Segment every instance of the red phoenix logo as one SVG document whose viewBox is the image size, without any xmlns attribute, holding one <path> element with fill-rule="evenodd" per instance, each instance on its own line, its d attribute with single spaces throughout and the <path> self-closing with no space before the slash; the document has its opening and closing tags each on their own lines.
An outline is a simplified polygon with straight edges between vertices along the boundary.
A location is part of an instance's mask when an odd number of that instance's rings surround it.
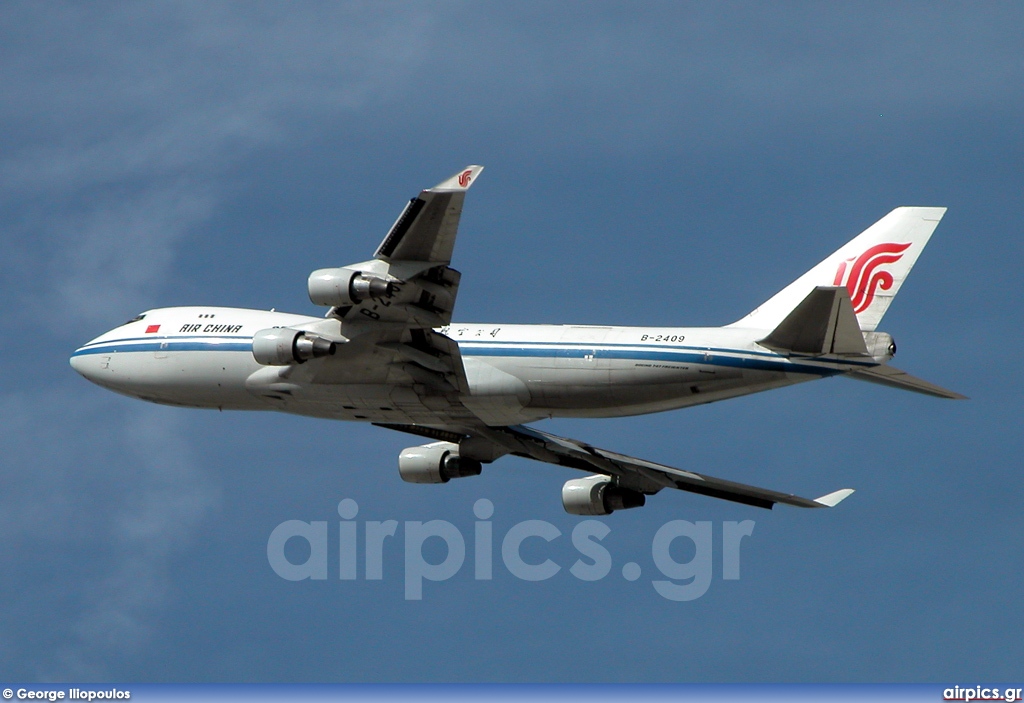
<svg viewBox="0 0 1024 703">
<path fill-rule="evenodd" d="M 881 266 L 893 263 L 901 259 L 905 251 L 910 247 L 912 243 L 884 243 L 873 246 L 857 257 L 853 257 L 840 263 L 833 284 L 837 286 L 842 285 L 845 279 L 855 313 L 859 314 L 871 306 L 878 288 L 889 290 L 895 282 L 892 274 L 885 270 L 876 270 Z"/>
<path fill-rule="evenodd" d="M 467 187 L 470 182 L 472 173 L 472 169 L 467 169 L 458 176 L 458 183 L 460 187 Z"/>
</svg>

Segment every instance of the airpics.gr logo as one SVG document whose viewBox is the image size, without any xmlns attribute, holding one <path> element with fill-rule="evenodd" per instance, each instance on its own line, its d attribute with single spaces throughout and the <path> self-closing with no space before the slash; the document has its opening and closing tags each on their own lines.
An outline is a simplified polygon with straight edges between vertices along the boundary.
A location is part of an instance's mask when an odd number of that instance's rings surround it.
<svg viewBox="0 0 1024 703">
<path fill-rule="evenodd" d="M 850 294 L 854 312 L 858 314 L 869 308 L 874 300 L 876 289 L 888 290 L 893 286 L 894 279 L 891 273 L 879 267 L 899 261 L 912 243 L 883 243 L 871 247 L 859 256 L 848 259 L 840 263 L 836 273 L 833 285 L 838 286 L 845 284 Z"/>
<path fill-rule="evenodd" d="M 336 506 L 341 520 L 334 531 L 327 521 L 286 520 L 275 527 L 267 540 L 267 558 L 272 571 L 286 581 L 327 580 L 332 570 L 340 581 L 355 581 L 360 575 L 369 582 L 385 578 L 385 562 L 392 571 L 396 559 L 385 559 L 385 552 L 404 551 L 404 599 L 422 600 L 425 581 L 444 582 L 460 573 L 469 552 L 475 581 L 489 581 L 495 578 L 494 555 L 498 552 L 506 572 L 519 580 L 531 582 L 545 581 L 564 571 L 581 582 L 604 580 L 618 563 L 623 580 L 637 582 L 645 568 L 635 561 L 622 562 L 613 558 L 606 539 L 613 530 L 604 521 L 589 519 L 575 523 L 567 536 L 554 524 L 543 520 L 525 520 L 512 525 L 500 539 L 493 532 L 494 503 L 484 497 L 473 504 L 475 520 L 469 541 L 455 524 L 445 520 L 415 521 L 355 521 L 360 506 L 348 497 Z M 693 601 L 703 596 L 710 587 L 715 570 L 712 546 L 720 545 L 722 580 L 740 580 L 740 542 L 754 533 L 755 521 L 723 521 L 718 531 L 710 521 L 671 520 L 658 528 L 649 543 L 631 545 L 641 551 L 648 550 L 658 576 L 649 582 L 655 593 L 671 601 Z M 423 546 L 431 541 L 444 543 L 444 560 L 437 561 L 439 550 Z M 571 540 L 573 551 L 568 551 L 564 538 Z M 338 565 L 329 569 L 334 554 Z M 391 546 L 400 539 L 404 547 Z"/>
<path fill-rule="evenodd" d="M 458 177 L 458 182 L 459 186 L 464 188 L 468 186 L 471 180 L 472 173 L 472 169 L 467 169 L 461 173 Z"/>
</svg>

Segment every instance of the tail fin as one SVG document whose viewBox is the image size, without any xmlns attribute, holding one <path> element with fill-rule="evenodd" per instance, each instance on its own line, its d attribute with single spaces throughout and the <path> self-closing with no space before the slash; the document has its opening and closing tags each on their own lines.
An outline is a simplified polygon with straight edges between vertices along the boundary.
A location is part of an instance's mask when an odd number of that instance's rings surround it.
<svg viewBox="0 0 1024 703">
<path fill-rule="evenodd" d="M 861 331 L 875 330 L 946 210 L 941 207 L 898 207 L 742 319 L 728 326 L 771 330 L 777 327 L 817 287 L 846 286 Z"/>
</svg>

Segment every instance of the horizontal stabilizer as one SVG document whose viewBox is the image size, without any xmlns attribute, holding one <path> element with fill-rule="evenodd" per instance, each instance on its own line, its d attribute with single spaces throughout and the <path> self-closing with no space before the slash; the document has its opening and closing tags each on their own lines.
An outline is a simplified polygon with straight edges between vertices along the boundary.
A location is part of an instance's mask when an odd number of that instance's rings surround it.
<svg viewBox="0 0 1024 703">
<path fill-rule="evenodd" d="M 848 290 L 844 287 L 819 286 L 813 289 L 768 336 L 757 343 L 778 352 L 812 355 L 853 355 L 868 356 L 868 351 L 853 308 Z"/>
<path fill-rule="evenodd" d="M 892 366 L 881 365 L 874 367 L 855 371 L 847 374 L 848 377 L 941 398 L 954 399 L 967 399 L 963 395 L 943 388 L 913 376 Z"/>
</svg>

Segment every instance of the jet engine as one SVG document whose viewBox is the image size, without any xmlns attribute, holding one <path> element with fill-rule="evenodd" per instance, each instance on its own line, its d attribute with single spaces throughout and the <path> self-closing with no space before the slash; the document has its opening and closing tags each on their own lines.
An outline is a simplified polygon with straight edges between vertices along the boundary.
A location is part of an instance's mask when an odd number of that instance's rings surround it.
<svg viewBox="0 0 1024 703">
<path fill-rule="evenodd" d="M 293 363 L 302 363 L 310 359 L 323 357 L 336 354 L 336 343 L 312 333 L 288 328 L 272 328 L 259 331 L 253 336 L 252 353 L 257 362 L 263 365 L 278 366 L 289 365 Z"/>
<path fill-rule="evenodd" d="M 310 274 L 308 281 L 308 291 L 310 299 L 314 304 L 326 306 L 350 306 L 366 300 L 390 296 L 394 291 L 394 284 L 382 278 L 351 268 L 319 269 Z"/>
<path fill-rule="evenodd" d="M 562 500 L 564 509 L 570 514 L 587 516 L 612 514 L 614 511 L 644 506 L 646 499 L 643 493 L 615 485 L 612 478 L 604 475 L 596 475 L 583 478 L 570 480 L 565 483 L 562 490 Z"/>
<path fill-rule="evenodd" d="M 481 463 L 477 460 L 459 456 L 459 444 L 447 442 L 438 442 L 430 444 L 407 448 L 399 454 L 399 470 L 402 480 L 413 483 L 446 483 L 451 479 L 479 475 L 482 469 Z"/>
</svg>

